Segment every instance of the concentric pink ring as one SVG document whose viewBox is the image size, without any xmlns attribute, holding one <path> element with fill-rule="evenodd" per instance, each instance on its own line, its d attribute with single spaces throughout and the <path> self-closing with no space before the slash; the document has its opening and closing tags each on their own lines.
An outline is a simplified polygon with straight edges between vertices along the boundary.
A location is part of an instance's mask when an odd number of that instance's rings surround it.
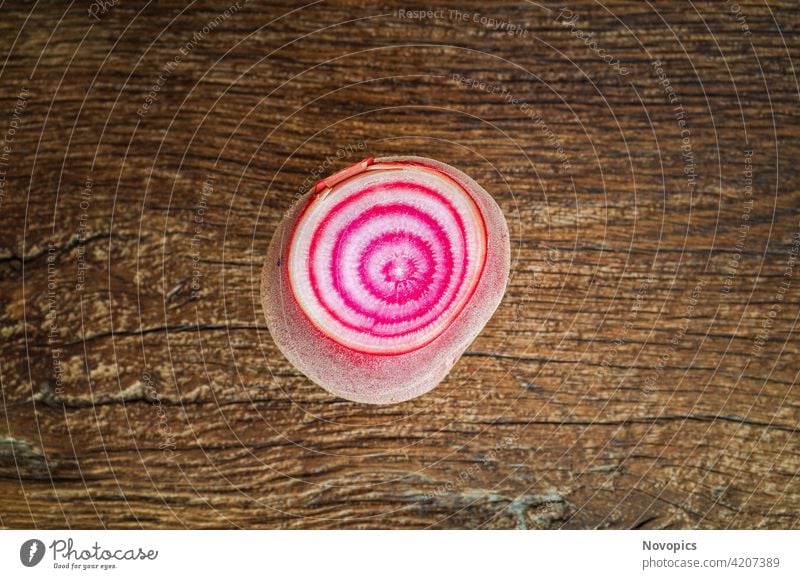
<svg viewBox="0 0 800 579">
<path fill-rule="evenodd" d="M 393 204 L 379 207 L 369 214 L 364 214 L 339 234 L 333 253 L 334 259 L 330 267 L 333 272 L 339 272 L 341 250 L 349 230 L 368 225 L 371 218 L 390 215 L 394 212 L 403 212 L 414 216 L 434 231 L 434 240 L 440 244 L 436 247 L 444 254 L 439 261 L 439 267 L 445 270 L 439 276 L 445 286 L 452 276 L 453 266 L 451 252 L 447 244 L 449 240 L 435 221 L 427 215 L 411 207 Z M 343 288 L 340 282 L 341 276 L 334 276 L 333 285 L 346 305 L 363 315 L 368 315 L 376 322 L 382 324 L 396 324 L 410 321 L 420 317 L 421 309 L 426 305 L 432 308 L 443 295 L 444 291 L 434 295 L 423 303 L 416 303 L 416 309 L 401 316 L 391 317 L 383 315 L 378 312 L 363 309 L 369 304 L 357 303 L 352 295 Z M 365 275 L 367 251 L 370 250 L 374 253 L 379 240 L 383 239 L 385 243 L 380 249 L 398 247 L 397 238 L 415 237 L 406 231 L 388 235 L 382 234 L 372 239 L 369 245 L 362 254 L 362 259 L 359 264 L 359 277 L 363 282 Z M 325 304 L 332 316 L 345 325 L 351 323 L 336 314 L 326 297 L 319 293 L 315 272 L 310 268 L 311 283 L 321 303 Z M 433 254 L 429 246 L 417 252 L 417 257 L 425 257 L 426 249 Z M 466 258 L 462 261 L 460 273 L 462 277 L 466 267 Z M 417 238 L 416 246 L 425 245 L 425 240 Z M 436 263 L 425 262 L 435 270 Z M 314 262 L 312 254 L 308 267 Z M 317 234 L 321 231 L 326 224 L 322 224 Z M 451 295 L 451 299 L 444 307 L 452 301 L 455 295 Z M 396 305 L 404 305 L 408 302 L 401 302 Z M 407 329 L 406 333 L 414 330 Z"/>
<path fill-rule="evenodd" d="M 335 341 L 354 350 L 378 354 L 400 354 L 419 348 L 433 340 L 445 330 L 471 297 L 484 266 L 487 240 L 482 217 L 469 193 L 449 176 L 430 168 L 393 164 L 391 171 L 375 167 L 330 189 L 312 201 L 302 214 L 294 231 L 288 266 L 296 300 L 315 327 Z"/>
<path fill-rule="evenodd" d="M 431 294 L 430 290 L 434 280 L 434 272 L 436 261 L 433 251 L 423 239 L 406 232 L 389 232 L 376 237 L 364 250 L 358 272 L 361 283 L 370 293 L 385 301 L 395 304 L 420 298 L 427 294 Z M 447 267 L 447 280 L 453 272 L 446 256 L 441 262 Z M 404 279 L 399 278 L 398 268 L 406 274 Z"/>
</svg>

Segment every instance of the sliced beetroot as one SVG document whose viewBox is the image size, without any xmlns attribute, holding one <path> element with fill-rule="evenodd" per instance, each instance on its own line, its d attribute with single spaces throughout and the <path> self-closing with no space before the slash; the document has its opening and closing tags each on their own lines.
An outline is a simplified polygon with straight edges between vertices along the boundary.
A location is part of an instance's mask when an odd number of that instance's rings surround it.
<svg viewBox="0 0 800 579">
<path fill-rule="evenodd" d="M 510 252 L 509 235 L 503 214 L 489 194 L 465 174 L 443 163 L 419 157 L 394 157 L 363 161 L 322 181 L 287 213 L 272 238 L 263 270 L 261 292 L 267 324 L 280 351 L 304 374 L 331 393 L 353 401 L 386 404 L 408 400 L 429 391 L 441 381 L 491 317 L 503 297 L 509 273 Z"/>
</svg>

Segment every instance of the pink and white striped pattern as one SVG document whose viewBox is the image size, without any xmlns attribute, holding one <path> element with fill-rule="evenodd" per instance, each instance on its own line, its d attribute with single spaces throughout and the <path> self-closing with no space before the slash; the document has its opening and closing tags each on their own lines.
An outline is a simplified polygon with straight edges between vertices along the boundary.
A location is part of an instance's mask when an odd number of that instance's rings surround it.
<svg viewBox="0 0 800 579">
<path fill-rule="evenodd" d="M 295 300 L 312 324 L 327 337 L 354 351 L 382 355 L 404 354 L 425 346 L 446 330 L 472 296 L 484 268 L 487 250 L 487 232 L 483 218 L 471 195 L 457 182 L 441 171 L 411 162 L 396 162 L 376 170 L 372 167 L 340 184 L 321 192 L 304 210 L 290 234 L 288 264 L 290 286 Z"/>
</svg>

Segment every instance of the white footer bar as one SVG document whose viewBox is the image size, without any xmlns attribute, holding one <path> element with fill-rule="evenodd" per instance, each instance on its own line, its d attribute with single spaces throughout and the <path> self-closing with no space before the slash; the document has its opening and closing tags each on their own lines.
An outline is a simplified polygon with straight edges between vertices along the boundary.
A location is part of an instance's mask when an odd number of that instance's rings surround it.
<svg viewBox="0 0 800 579">
<path fill-rule="evenodd" d="M 336 577 L 376 579 L 442 577 L 539 577 L 553 575 L 572 577 L 580 573 L 619 577 L 734 577 L 800 578 L 800 531 L 399 531 L 1 531 L 0 536 L 0 577 L 68 577 L 99 576 L 112 578 L 175 577 L 195 572 L 200 576 L 254 574 L 260 577 Z"/>
</svg>

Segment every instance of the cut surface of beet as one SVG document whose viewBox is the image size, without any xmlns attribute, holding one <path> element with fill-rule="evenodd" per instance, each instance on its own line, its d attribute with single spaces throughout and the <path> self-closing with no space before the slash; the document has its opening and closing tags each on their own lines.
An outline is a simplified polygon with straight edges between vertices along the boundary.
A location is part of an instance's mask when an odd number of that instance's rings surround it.
<svg viewBox="0 0 800 579">
<path fill-rule="evenodd" d="M 503 297 L 509 269 L 509 237 L 505 219 L 493 199 L 475 181 L 448 165 L 420 157 L 396 158 L 363 161 L 323 180 L 288 212 L 272 238 L 262 276 L 262 300 L 268 327 L 279 349 L 304 374 L 329 391 L 346 399 L 371 403 L 391 403 L 410 399 L 432 389 L 445 375 L 490 318 Z"/>
</svg>

